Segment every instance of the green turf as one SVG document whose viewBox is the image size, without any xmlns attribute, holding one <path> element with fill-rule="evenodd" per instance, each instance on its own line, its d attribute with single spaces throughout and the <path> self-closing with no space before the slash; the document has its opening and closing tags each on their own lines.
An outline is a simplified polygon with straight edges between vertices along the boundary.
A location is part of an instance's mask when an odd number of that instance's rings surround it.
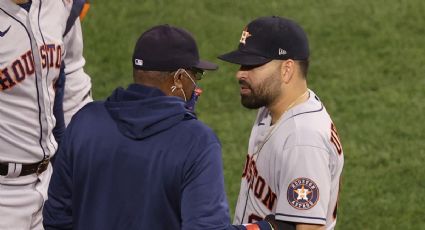
<svg viewBox="0 0 425 230">
<path fill-rule="evenodd" d="M 222 142 L 226 187 L 232 216 L 235 204 L 251 126 L 256 112 L 244 109 L 239 102 L 238 87 L 234 76 L 237 67 L 217 60 L 215 56 L 236 48 L 242 30 L 246 23 L 259 16 L 276 15 L 289 17 L 299 22 L 305 29 L 309 37 L 311 49 L 311 66 L 309 74 L 309 86 L 321 97 L 338 128 L 344 146 L 345 160 L 344 178 L 337 229 L 424 229 L 425 177 L 425 133 L 425 104 L 422 100 L 425 96 L 425 13 L 425 1 L 419 0 L 339 0 L 261 1 L 247 0 L 243 1 L 229 0 L 144 1 L 130 0 L 125 1 L 101 0 L 93 1 L 91 10 L 83 24 L 85 40 L 86 71 L 92 76 L 95 99 L 104 99 L 116 86 L 125 86 L 131 82 L 131 55 L 136 40 L 143 31 L 157 24 L 166 23 L 186 28 L 193 33 L 199 45 L 201 56 L 221 64 L 218 71 L 208 73 L 206 79 L 201 81 L 204 92 L 197 108 L 200 119 L 213 128 Z"/>
</svg>

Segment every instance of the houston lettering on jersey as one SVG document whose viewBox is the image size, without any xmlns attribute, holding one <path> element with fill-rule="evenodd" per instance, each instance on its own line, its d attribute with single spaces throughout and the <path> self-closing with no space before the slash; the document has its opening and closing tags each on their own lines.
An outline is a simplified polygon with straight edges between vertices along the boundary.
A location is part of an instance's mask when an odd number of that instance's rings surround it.
<svg viewBox="0 0 425 230">
<path fill-rule="evenodd" d="M 23 54 L 17 59 L 13 61 L 10 65 L 3 69 L 0 69 L 0 91 L 2 91 L 13 87 L 24 80 L 28 77 L 33 75 L 35 71 L 34 61 L 33 54 L 31 49 Z M 49 45 L 44 45 L 39 48 L 41 57 L 42 67 L 44 69 L 48 67 L 50 68 L 54 67 L 55 68 L 60 69 L 62 60 L 62 46 L 53 44 L 47 44 Z"/>
<path fill-rule="evenodd" d="M 271 212 L 274 207 L 276 203 L 277 197 L 270 187 L 266 182 L 262 176 L 258 174 L 258 172 L 254 158 L 249 155 L 247 155 L 245 166 L 242 177 L 246 179 L 249 185 L 249 190 L 253 191 L 256 198 L 260 200 L 262 204 L 264 204 Z"/>
</svg>

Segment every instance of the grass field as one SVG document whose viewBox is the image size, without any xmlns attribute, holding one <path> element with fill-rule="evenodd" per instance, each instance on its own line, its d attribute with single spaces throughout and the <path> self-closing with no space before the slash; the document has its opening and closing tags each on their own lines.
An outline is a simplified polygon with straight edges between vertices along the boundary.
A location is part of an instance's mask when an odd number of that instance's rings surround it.
<svg viewBox="0 0 425 230">
<path fill-rule="evenodd" d="M 244 109 L 239 102 L 238 87 L 234 75 L 238 67 L 219 61 L 215 57 L 236 47 L 242 30 L 246 23 L 259 16 L 276 15 L 292 18 L 304 27 L 309 37 L 311 50 L 311 65 L 309 75 L 309 86 L 321 97 L 338 128 L 343 143 L 345 155 L 344 177 L 337 228 L 345 230 L 372 229 L 425 229 L 424 207 L 425 199 L 425 102 L 425 0 L 371 0 L 261 1 L 257 0 L 233 1 L 217 0 L 145 1 L 129 0 L 125 1 L 93 0 L 91 10 L 83 23 L 85 42 L 86 71 L 92 76 L 94 95 L 96 99 L 104 99 L 116 86 L 125 86 L 131 82 L 131 57 L 135 41 L 142 32 L 154 25 L 166 23 L 183 27 L 192 32 L 198 42 L 202 57 L 216 62 L 221 66 L 218 71 L 208 73 L 206 79 L 200 82 L 204 92 L 197 107 L 199 118 L 213 128 L 222 142 L 226 187 L 232 215 L 236 201 L 249 135 L 255 112 Z"/>
</svg>

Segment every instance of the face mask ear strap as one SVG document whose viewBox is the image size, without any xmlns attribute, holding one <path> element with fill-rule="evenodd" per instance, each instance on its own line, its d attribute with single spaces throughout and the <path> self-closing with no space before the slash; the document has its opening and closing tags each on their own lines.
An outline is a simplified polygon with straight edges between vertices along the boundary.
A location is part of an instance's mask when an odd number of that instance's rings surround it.
<svg viewBox="0 0 425 230">
<path fill-rule="evenodd" d="M 183 71 L 186 75 L 192 82 L 195 86 L 196 89 L 198 89 L 198 87 L 195 81 L 190 76 L 185 69 L 180 68 L 180 69 L 177 70 L 173 77 L 174 79 L 175 80 L 176 80 L 176 76 Z M 183 89 L 181 88 L 179 88 L 181 91 L 183 95 L 185 103 L 186 101 L 187 103 L 187 98 Z M 171 87 L 172 92 L 173 92 L 177 89 L 177 85 L 176 87 L 175 85 Z M 196 90 L 195 91 L 197 94 Z"/>
<path fill-rule="evenodd" d="M 189 77 L 191 76 L 187 73 L 187 71 L 183 69 L 184 72 L 187 76 L 192 82 L 195 86 L 197 86 L 196 82 L 191 78 L 193 77 Z"/>
<path fill-rule="evenodd" d="M 183 71 L 186 75 L 192 82 L 195 86 L 197 86 L 196 82 L 192 79 L 192 77 L 188 74 L 186 70 L 182 68 L 178 69 L 175 73 L 173 77 L 175 81 L 177 74 L 178 74 Z"/>
<path fill-rule="evenodd" d="M 187 100 L 184 90 L 180 88 L 181 91 L 183 95 L 185 103 L 186 101 L 187 103 Z"/>
<path fill-rule="evenodd" d="M 184 69 L 180 69 L 182 68 L 178 69 L 175 73 L 173 77 L 174 80 L 176 80 L 177 75 L 183 70 L 184 72 Z"/>
</svg>

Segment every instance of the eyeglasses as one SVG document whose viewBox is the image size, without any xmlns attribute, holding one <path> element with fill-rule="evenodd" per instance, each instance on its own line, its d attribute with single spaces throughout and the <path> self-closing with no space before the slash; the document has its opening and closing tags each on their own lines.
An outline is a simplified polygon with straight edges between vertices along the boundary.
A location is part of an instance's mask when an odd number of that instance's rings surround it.
<svg viewBox="0 0 425 230">
<path fill-rule="evenodd" d="M 194 80 L 198 81 L 202 79 L 204 75 L 204 70 L 199 69 L 195 68 L 191 68 L 185 69 L 182 68 L 176 71 L 183 70 L 188 74 L 188 75 L 192 80 L 192 77 L 191 76 L 192 75 L 194 79 Z M 169 72 L 171 75 L 174 71 L 173 72 Z M 192 74 L 190 76 L 189 72 Z"/>
<path fill-rule="evenodd" d="M 193 74 L 195 78 L 195 80 L 199 81 L 200 80 L 203 78 L 204 72 L 203 70 L 195 68 L 190 68 L 192 69 L 189 69 Z"/>
</svg>

